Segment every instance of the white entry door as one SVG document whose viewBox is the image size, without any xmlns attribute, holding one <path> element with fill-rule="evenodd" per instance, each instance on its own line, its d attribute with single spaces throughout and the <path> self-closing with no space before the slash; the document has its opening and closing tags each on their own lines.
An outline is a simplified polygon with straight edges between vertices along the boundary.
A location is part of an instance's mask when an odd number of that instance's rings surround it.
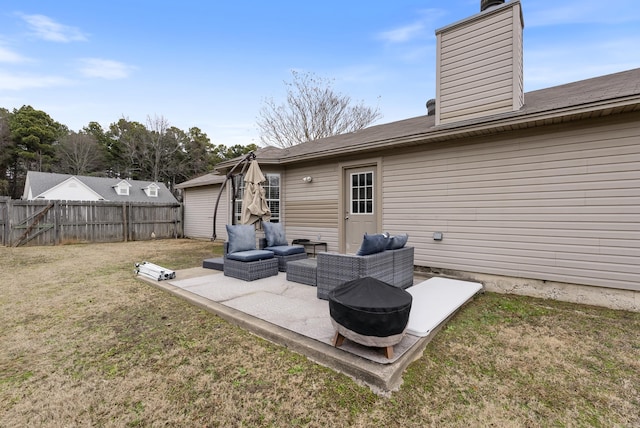
<svg viewBox="0 0 640 428">
<path fill-rule="evenodd" d="M 357 252 L 362 242 L 364 233 L 373 234 L 377 232 L 377 217 L 375 196 L 376 192 L 375 185 L 376 181 L 375 172 L 375 166 L 345 169 L 344 183 L 346 184 L 344 205 L 345 209 L 344 218 L 345 246 L 346 253 L 352 254 Z"/>
</svg>

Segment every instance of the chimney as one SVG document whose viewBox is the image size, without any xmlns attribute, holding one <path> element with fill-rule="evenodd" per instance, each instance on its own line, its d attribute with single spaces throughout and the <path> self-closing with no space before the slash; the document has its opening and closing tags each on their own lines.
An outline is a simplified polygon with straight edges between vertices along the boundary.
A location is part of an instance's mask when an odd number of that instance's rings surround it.
<svg viewBox="0 0 640 428">
<path fill-rule="evenodd" d="M 481 5 L 481 12 L 468 18 L 437 30 L 436 89 L 435 124 L 439 125 L 519 110 L 524 104 L 523 69 L 523 21 L 520 0 L 512 0 L 508 2 L 493 0 L 482 0 Z"/>
</svg>

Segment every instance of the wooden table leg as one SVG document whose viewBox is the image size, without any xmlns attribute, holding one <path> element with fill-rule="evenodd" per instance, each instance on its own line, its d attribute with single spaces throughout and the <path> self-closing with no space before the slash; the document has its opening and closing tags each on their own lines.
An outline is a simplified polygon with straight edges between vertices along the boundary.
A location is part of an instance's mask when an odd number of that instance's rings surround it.
<svg viewBox="0 0 640 428">
<path fill-rule="evenodd" d="M 334 336 L 333 342 L 333 346 L 335 347 L 339 347 L 343 344 L 345 337 L 338 332 L 336 332 Z"/>
<path fill-rule="evenodd" d="M 394 352 L 393 351 L 393 346 L 388 346 L 384 348 L 384 354 L 387 359 L 392 359 L 393 357 Z"/>
</svg>

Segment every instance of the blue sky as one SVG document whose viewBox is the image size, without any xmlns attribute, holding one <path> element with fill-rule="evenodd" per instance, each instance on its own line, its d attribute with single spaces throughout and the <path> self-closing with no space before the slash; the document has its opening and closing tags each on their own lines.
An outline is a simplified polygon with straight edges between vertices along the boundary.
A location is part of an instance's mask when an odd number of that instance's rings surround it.
<svg viewBox="0 0 640 428">
<path fill-rule="evenodd" d="M 162 1 L 136 0 L 84 1 L 0 0 L 0 107 L 11 109 L 30 104 L 75 131 L 95 120 L 105 127 L 123 117 L 145 124 L 148 116 L 163 116 L 171 125 L 186 130 L 196 125 L 207 134 L 214 144 L 259 144 L 256 120 L 265 97 L 280 103 L 285 97 L 284 81 L 291 81 L 291 70 L 309 72 L 333 80 L 335 90 L 369 106 L 378 106 L 383 117 L 376 123 L 385 123 L 425 114 L 425 101 L 435 96 L 435 30 L 479 12 L 480 0 L 398 0 L 382 2 L 351 0 L 312 2 L 296 1 L 202 0 Z M 529 91 L 624 70 L 640 67 L 640 1 L 567 0 L 563 1 L 521 0 L 524 12 L 525 90 Z"/>
</svg>

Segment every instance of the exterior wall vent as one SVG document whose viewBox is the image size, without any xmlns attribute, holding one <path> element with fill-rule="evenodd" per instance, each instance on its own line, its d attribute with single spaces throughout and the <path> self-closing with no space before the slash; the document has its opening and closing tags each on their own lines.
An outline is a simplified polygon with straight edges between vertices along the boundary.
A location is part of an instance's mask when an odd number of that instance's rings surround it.
<svg viewBox="0 0 640 428">
<path fill-rule="evenodd" d="M 481 0 L 481 12 L 493 7 L 501 5 L 505 3 L 505 0 Z"/>
</svg>

